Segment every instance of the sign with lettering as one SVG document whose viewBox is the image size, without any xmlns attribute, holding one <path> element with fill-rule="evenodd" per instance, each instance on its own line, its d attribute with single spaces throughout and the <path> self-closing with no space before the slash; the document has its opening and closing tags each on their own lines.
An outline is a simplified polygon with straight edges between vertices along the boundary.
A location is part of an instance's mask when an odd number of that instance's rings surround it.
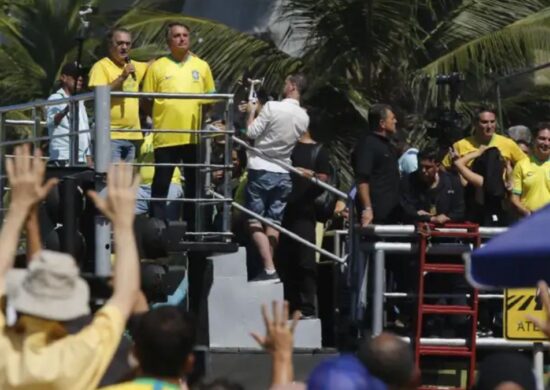
<svg viewBox="0 0 550 390">
<path fill-rule="evenodd" d="M 504 338 L 511 340 L 538 341 L 546 341 L 547 337 L 543 334 L 535 324 L 527 318 L 527 314 L 545 321 L 546 315 L 542 302 L 539 298 L 536 288 L 527 288 L 525 289 L 506 289 L 504 293 Z"/>
</svg>

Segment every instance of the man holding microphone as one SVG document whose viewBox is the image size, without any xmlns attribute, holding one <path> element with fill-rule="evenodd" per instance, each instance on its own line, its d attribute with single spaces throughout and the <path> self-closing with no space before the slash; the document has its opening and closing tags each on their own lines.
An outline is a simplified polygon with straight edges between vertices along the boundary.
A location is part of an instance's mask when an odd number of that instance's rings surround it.
<svg viewBox="0 0 550 390">
<path fill-rule="evenodd" d="M 108 56 L 103 58 L 94 64 L 89 75 L 89 88 L 101 85 L 110 85 L 112 91 L 139 92 L 139 86 L 145 75 L 148 65 L 147 63 L 130 60 L 129 54 L 132 44 L 132 37 L 130 32 L 123 28 L 115 28 L 108 33 L 106 38 L 108 49 Z M 141 130 L 139 115 L 139 100 L 135 98 L 111 97 L 111 129 L 114 130 L 111 135 L 111 153 L 113 162 L 120 161 L 132 162 L 136 156 L 136 152 L 143 137 L 141 131 L 134 131 L 122 132 L 117 130 Z"/>
</svg>

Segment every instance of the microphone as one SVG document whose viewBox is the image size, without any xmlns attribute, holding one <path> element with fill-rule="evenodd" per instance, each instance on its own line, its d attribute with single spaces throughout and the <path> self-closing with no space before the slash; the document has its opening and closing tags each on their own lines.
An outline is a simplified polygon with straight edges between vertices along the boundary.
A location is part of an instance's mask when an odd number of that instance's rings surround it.
<svg viewBox="0 0 550 390">
<path fill-rule="evenodd" d="M 128 64 L 132 63 L 131 62 L 131 60 L 129 56 L 128 56 L 125 58 L 125 62 Z M 132 72 L 130 73 L 134 81 L 136 81 L 136 76 L 135 72 Z"/>
</svg>

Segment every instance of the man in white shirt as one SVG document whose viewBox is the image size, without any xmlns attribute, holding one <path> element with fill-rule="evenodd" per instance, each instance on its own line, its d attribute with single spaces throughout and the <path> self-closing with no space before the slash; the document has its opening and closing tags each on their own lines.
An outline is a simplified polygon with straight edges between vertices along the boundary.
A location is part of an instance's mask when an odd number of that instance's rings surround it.
<svg viewBox="0 0 550 390">
<path fill-rule="evenodd" d="M 48 133 L 50 137 L 71 133 L 71 115 L 69 104 L 65 103 L 57 105 L 51 105 L 47 107 L 47 121 Z M 56 100 L 67 98 L 72 95 L 75 88 L 75 82 L 77 78 L 76 87 L 76 93 L 82 89 L 82 77 L 79 70 L 75 64 L 71 63 L 67 63 L 62 68 L 59 81 L 61 88 L 49 96 L 48 100 Z M 78 132 L 87 131 L 78 134 L 78 163 L 85 163 L 91 166 L 91 139 L 89 131 L 89 122 L 84 102 L 80 101 L 78 104 L 79 109 L 78 116 L 79 121 L 78 128 Z M 71 150 L 70 147 L 70 136 L 60 137 L 51 138 L 49 148 L 49 156 L 50 164 L 58 166 L 65 166 L 69 164 Z"/>
<path fill-rule="evenodd" d="M 266 103 L 259 115 L 255 118 L 256 104 L 251 104 L 250 111 L 247 121 L 247 128 L 246 135 L 254 141 L 254 147 L 262 151 L 262 156 L 249 152 L 248 163 L 248 182 L 246 190 L 246 208 L 262 216 L 276 224 L 281 223 L 286 204 L 286 200 L 292 189 L 292 183 L 288 170 L 275 163 L 280 162 L 291 165 L 291 155 L 294 147 L 299 138 L 306 132 L 309 125 L 309 117 L 304 109 L 300 105 L 300 98 L 306 87 L 306 79 L 302 74 L 289 75 L 285 81 L 284 92 L 285 99 L 279 102 L 271 101 Z M 252 281 L 265 282 L 278 282 L 279 278 L 275 270 L 273 259 L 274 249 L 278 242 L 279 232 L 270 226 L 263 226 L 259 220 L 251 218 L 249 224 L 252 238 L 258 249 L 263 262 L 264 270 Z"/>
</svg>

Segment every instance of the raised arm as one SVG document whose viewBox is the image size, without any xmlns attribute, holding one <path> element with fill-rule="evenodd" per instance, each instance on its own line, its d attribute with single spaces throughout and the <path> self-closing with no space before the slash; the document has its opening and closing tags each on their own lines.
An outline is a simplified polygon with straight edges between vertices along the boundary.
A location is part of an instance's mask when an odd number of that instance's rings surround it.
<svg viewBox="0 0 550 390">
<path fill-rule="evenodd" d="M 455 160 L 454 161 L 454 165 L 457 169 L 461 176 L 469 183 L 476 187 L 482 187 L 484 181 L 482 176 L 474 172 L 468 167 L 468 163 L 478 157 L 484 152 L 485 148 L 480 148 L 479 150 L 469 153 Z"/>
<path fill-rule="evenodd" d="M 57 179 L 49 179 L 44 185 L 45 162 L 41 160 L 41 152 L 37 149 L 31 158 L 28 145 L 15 148 L 14 158 L 6 158 L 6 170 L 9 182 L 11 194 L 11 202 L 0 233 L 0 292 L 5 292 L 5 275 L 12 268 L 21 231 L 31 209 L 44 199 L 49 191 L 57 184 Z"/>
<path fill-rule="evenodd" d="M 140 288 L 139 259 L 133 228 L 136 194 L 139 183 L 139 176 L 134 177 L 131 165 L 120 164 L 122 165 L 111 166 L 107 178 L 107 194 L 106 199 L 101 198 L 95 191 L 89 191 L 88 195 L 92 199 L 96 206 L 113 224 L 116 257 L 115 258 L 113 281 L 113 294 L 107 304 L 117 307 L 126 320 L 130 314 L 139 296 Z"/>
<path fill-rule="evenodd" d="M 25 224 L 25 228 L 27 237 L 27 263 L 31 260 L 33 255 L 40 251 L 42 248 L 39 221 L 39 213 L 38 204 L 36 204 L 30 211 L 27 219 Z"/>
</svg>

